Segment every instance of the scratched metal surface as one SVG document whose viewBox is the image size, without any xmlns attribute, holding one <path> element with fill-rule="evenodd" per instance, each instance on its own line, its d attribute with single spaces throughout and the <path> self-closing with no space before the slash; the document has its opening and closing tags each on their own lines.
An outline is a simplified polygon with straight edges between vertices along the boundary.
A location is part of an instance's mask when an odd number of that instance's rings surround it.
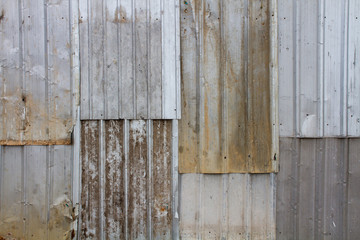
<svg viewBox="0 0 360 240">
<path fill-rule="evenodd" d="M 41 0 L 23 0 L 19 1 L 1 1 L 0 7 L 0 123 L 2 127 L 0 133 L 0 145 L 37 145 L 70 144 L 76 111 L 79 75 L 78 70 L 78 52 L 76 36 L 77 30 L 77 11 L 71 11 L 78 8 L 75 1 L 60 1 L 50 0 L 45 2 Z"/>
<path fill-rule="evenodd" d="M 172 0 L 145 0 L 141 1 L 125 0 L 79 0 L 81 73 L 81 116 L 81 120 L 98 119 L 175 119 L 180 118 L 180 73 L 179 10 L 178 1 Z"/>
<path fill-rule="evenodd" d="M 261 173 L 277 171 L 276 154 L 278 155 L 277 111 L 276 42 L 277 37 L 276 30 L 276 1 L 265 0 L 257 1 L 247 1 L 191 0 L 181 2 L 181 34 L 182 106 L 182 117 L 179 123 L 179 168 L 181 173 L 244 173 L 248 172 Z"/>
<path fill-rule="evenodd" d="M 82 121 L 81 135 L 82 139 L 81 147 L 82 177 L 82 202 L 80 230 L 80 238 L 107 239 L 177 239 L 176 232 L 176 224 L 178 217 L 176 204 L 177 192 L 177 174 L 174 160 L 176 156 L 176 138 L 173 131 L 176 127 L 176 122 L 169 120 L 105 120 Z"/>
<path fill-rule="evenodd" d="M 277 176 L 276 184 L 277 188 L 276 205 L 276 231 L 277 239 L 357 239 L 360 233 L 358 224 L 360 220 L 360 194 L 359 190 L 360 178 L 360 162 L 359 158 L 360 152 L 360 143 L 359 139 L 337 139 L 333 138 L 309 139 L 281 138 L 280 142 L 281 156 L 281 161 L 280 170 Z"/>
<path fill-rule="evenodd" d="M 278 0 L 279 33 L 279 101 L 280 135 L 284 137 L 330 137 L 343 136 L 360 137 L 360 96 L 359 73 L 360 69 L 359 60 L 360 39 L 359 20 L 360 2 L 356 0 L 340 1 L 335 0 L 301 1 Z"/>
</svg>

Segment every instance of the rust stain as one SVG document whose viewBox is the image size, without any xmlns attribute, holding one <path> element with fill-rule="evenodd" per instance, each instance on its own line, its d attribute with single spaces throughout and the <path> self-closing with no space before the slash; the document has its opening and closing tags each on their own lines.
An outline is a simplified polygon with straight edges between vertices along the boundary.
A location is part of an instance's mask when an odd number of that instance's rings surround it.
<svg viewBox="0 0 360 240">
<path fill-rule="evenodd" d="M 128 169 L 129 173 L 128 198 L 128 231 L 131 239 L 145 239 L 147 235 L 146 222 L 147 224 L 147 193 L 148 195 L 147 186 L 147 174 L 148 170 L 147 163 L 147 142 L 146 121 L 142 120 L 130 120 L 129 155 L 129 162 Z"/>
<path fill-rule="evenodd" d="M 100 239 L 100 233 L 99 229 L 100 223 L 100 179 L 99 162 L 100 158 L 99 147 L 99 139 L 100 127 L 98 121 L 84 121 L 81 125 L 81 136 L 82 176 L 82 184 L 81 201 L 82 209 L 81 214 L 82 220 L 81 230 L 81 238 L 93 238 Z"/>
<path fill-rule="evenodd" d="M 167 120 L 153 120 L 153 144 L 152 167 L 153 184 L 152 222 L 153 226 L 152 230 L 154 239 L 171 239 L 172 208 L 171 205 L 171 175 L 172 139 L 172 128 L 171 121 Z"/>
<path fill-rule="evenodd" d="M 5 17 L 5 11 L 6 10 L 2 9 L 0 15 L 0 24 Z"/>
<path fill-rule="evenodd" d="M 105 169 L 106 182 L 105 187 L 105 205 L 104 214 L 106 227 L 105 232 L 106 239 L 115 239 L 113 238 L 125 239 L 125 214 L 126 216 L 125 207 L 125 160 L 123 138 L 123 128 L 124 120 L 111 120 L 109 121 L 105 121 L 105 141 L 106 149 L 105 158 L 106 156 Z"/>
<path fill-rule="evenodd" d="M 270 109 L 270 73 L 269 69 L 270 59 L 270 31 L 269 1 L 250 1 L 247 9 L 242 10 L 244 16 L 248 15 L 248 33 L 244 32 L 245 27 L 239 29 L 241 36 L 236 47 L 234 42 L 238 36 L 233 34 L 231 17 L 238 17 L 241 24 L 245 24 L 245 18 L 239 15 L 237 10 L 232 11 L 234 2 L 227 2 L 221 9 L 219 1 L 190 1 L 190 4 L 182 4 L 181 15 L 181 31 L 182 102 L 182 118 L 179 122 L 179 172 L 184 173 L 198 172 L 203 173 L 224 173 L 239 172 L 264 173 L 273 171 L 271 161 L 272 131 Z M 196 106 L 189 104 L 189 99 L 194 98 L 193 91 L 196 84 L 192 85 L 188 82 L 197 82 L 200 86 L 201 91 L 196 94 Z M 193 135 L 191 133 L 193 126 L 199 126 Z M 197 32 L 187 31 L 195 28 Z M 247 47 L 244 41 L 247 36 Z M 238 15 L 230 16 L 229 12 L 233 14 Z M 202 128 L 201 133 L 197 130 Z M 189 47 L 192 52 L 188 52 Z"/>
</svg>

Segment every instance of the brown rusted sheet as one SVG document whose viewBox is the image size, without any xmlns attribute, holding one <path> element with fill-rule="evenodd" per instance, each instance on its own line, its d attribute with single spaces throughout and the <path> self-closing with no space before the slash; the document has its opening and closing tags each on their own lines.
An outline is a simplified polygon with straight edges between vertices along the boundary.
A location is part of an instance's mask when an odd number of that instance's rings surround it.
<svg viewBox="0 0 360 240">
<path fill-rule="evenodd" d="M 80 232 L 82 240 L 90 238 L 95 239 L 100 239 L 100 231 L 99 227 L 101 226 L 100 217 L 100 145 L 100 123 L 97 121 L 88 121 L 81 124 L 81 151 L 82 173 L 81 206 L 82 210 L 81 213 L 81 227 Z"/>
<path fill-rule="evenodd" d="M 70 2 L 62 1 L 58 3 L 49 0 L 47 4 L 40 0 L 16 2 L 3 1 L 0 5 L 2 16 L 0 23 L 0 123 L 2 127 L 0 133 L 0 145 L 41 145 L 70 144 L 73 125 L 73 108 L 77 108 L 73 102 L 76 97 L 73 90 L 75 82 L 71 73 L 72 69 L 71 62 L 71 37 L 72 31 L 69 27 L 71 18 L 70 13 Z"/>
<path fill-rule="evenodd" d="M 82 141 L 81 145 L 82 165 L 82 189 L 81 238 L 116 239 L 146 239 L 150 236 L 154 239 L 171 239 L 173 214 L 172 199 L 172 120 L 158 120 L 154 121 L 136 120 L 127 121 L 123 120 L 101 120 L 97 121 L 82 121 Z"/>
<path fill-rule="evenodd" d="M 105 230 L 106 228 L 105 235 L 106 239 L 125 239 L 125 217 L 126 213 L 125 208 L 125 159 L 123 143 L 123 129 L 124 121 L 115 121 L 111 120 L 109 121 L 105 121 L 105 177 L 105 200 L 104 204 Z"/>
<path fill-rule="evenodd" d="M 130 239 L 145 239 L 147 235 L 147 196 L 148 192 L 147 187 L 148 165 L 147 163 L 148 159 L 147 152 L 147 130 L 146 121 L 142 120 L 134 120 L 130 121 L 129 146 L 128 179 L 129 183 L 128 190 L 128 230 Z"/>
<path fill-rule="evenodd" d="M 172 140 L 172 132 L 171 121 L 157 120 L 153 122 L 153 142 L 152 165 L 152 195 L 153 193 L 152 202 L 152 233 L 153 239 L 171 239 L 172 210 L 171 199 L 171 178 Z"/>
<path fill-rule="evenodd" d="M 181 31 L 182 105 L 182 118 L 179 122 L 179 172 L 184 173 L 225 173 L 240 172 L 264 173 L 273 171 L 271 108 L 270 97 L 271 93 L 270 60 L 270 0 L 263 0 L 251 1 L 190 0 L 181 3 Z"/>
</svg>

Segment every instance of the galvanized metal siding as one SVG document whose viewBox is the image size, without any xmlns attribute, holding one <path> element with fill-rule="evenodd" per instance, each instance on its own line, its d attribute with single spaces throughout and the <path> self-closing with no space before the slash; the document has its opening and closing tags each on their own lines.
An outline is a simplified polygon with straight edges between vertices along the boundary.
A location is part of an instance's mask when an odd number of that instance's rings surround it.
<svg viewBox="0 0 360 240">
<path fill-rule="evenodd" d="M 276 1 L 265 0 L 259 1 L 225 1 L 213 0 L 199 1 L 193 0 L 181 2 L 181 44 L 182 88 L 182 118 L 179 122 L 180 172 L 187 173 L 270 172 L 276 171 L 276 160 L 278 135 L 277 128 L 277 77 L 273 77 L 277 70 L 276 51 L 271 51 L 272 46 L 276 50 Z"/>
<path fill-rule="evenodd" d="M 275 239 L 275 174 L 221 174 L 217 175 L 199 174 L 182 174 L 180 181 L 180 235 L 181 239 Z"/>
<path fill-rule="evenodd" d="M 73 226 L 76 216 L 76 206 L 73 202 L 73 195 L 72 191 L 73 179 L 73 155 L 71 146 L 4 146 L 0 147 L 0 239 L 70 239 L 75 232 L 77 225 Z"/>
<path fill-rule="evenodd" d="M 314 0 L 298 1 L 278 0 L 279 24 L 279 94 L 280 136 L 320 137 L 345 136 L 360 137 L 360 101 L 358 51 L 360 42 L 359 21 L 360 3 L 356 0 L 339 1 L 333 0 Z"/>
<path fill-rule="evenodd" d="M 277 200 L 276 211 L 277 239 L 357 239 L 360 233 L 358 225 L 360 218 L 360 205 L 359 182 L 360 166 L 359 162 L 360 148 L 360 139 L 335 139 L 331 138 L 323 139 L 302 139 L 282 138 L 280 142 L 281 156 L 281 167 L 277 179 Z"/>
<path fill-rule="evenodd" d="M 111 0 L 80 0 L 79 8 L 80 14 L 80 23 L 81 87 L 81 119 L 173 119 L 180 118 L 180 69 L 179 60 L 180 55 L 179 28 L 179 10 L 178 1 L 173 0 L 137 1 L 127 0 L 123 1 Z"/>
<path fill-rule="evenodd" d="M 14 145 L 35 144 L 39 145 L 58 144 L 70 144 L 77 99 L 79 75 L 77 71 L 77 41 L 72 37 L 76 35 L 77 28 L 76 24 L 77 18 L 71 10 L 77 5 L 71 1 L 64 1 L 23 0 L 19 1 L 1 1 L 0 6 L 1 17 L 0 24 L 0 60 L 1 64 L 0 73 L 0 118 L 2 129 L 0 133 L 0 145 Z"/>
<path fill-rule="evenodd" d="M 173 173 L 174 169 L 173 163 L 177 153 L 176 137 L 172 129 L 177 131 L 176 122 L 165 120 L 146 121 L 142 120 L 110 120 L 104 121 L 82 121 L 82 128 L 81 159 L 82 163 L 82 189 L 81 238 L 112 239 L 176 239 L 176 224 L 178 216 L 176 195 L 177 189 L 177 173 Z"/>
</svg>

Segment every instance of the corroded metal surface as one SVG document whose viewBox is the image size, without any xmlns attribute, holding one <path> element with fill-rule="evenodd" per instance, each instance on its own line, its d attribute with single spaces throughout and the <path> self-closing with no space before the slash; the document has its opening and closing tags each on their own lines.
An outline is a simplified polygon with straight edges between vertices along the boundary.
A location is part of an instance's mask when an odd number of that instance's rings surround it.
<svg viewBox="0 0 360 240">
<path fill-rule="evenodd" d="M 0 146 L 0 239 L 72 239 L 75 233 L 74 224 L 76 220 L 76 205 L 72 203 L 71 189 L 72 187 L 71 154 L 72 150 L 71 146 Z"/>
<path fill-rule="evenodd" d="M 65 1 L 48 1 L 45 5 L 43 0 L 25 1 L 1 1 L 0 10 L 2 15 L 0 23 L 0 60 L 1 64 L 0 73 L 0 123 L 2 127 L 0 134 L 0 145 L 39 145 L 70 144 L 76 106 L 78 83 L 78 75 L 74 71 L 76 62 L 73 56 L 79 56 L 73 52 L 78 51 L 74 45 L 72 38 L 77 28 L 73 26 L 73 14 L 70 10 L 72 3 Z"/>
<path fill-rule="evenodd" d="M 137 120 L 108 120 L 106 121 L 82 121 L 82 128 L 82 200 L 81 223 L 81 238 L 87 238 L 110 239 L 114 238 L 123 239 L 146 239 L 152 237 L 152 239 L 170 239 L 172 235 L 173 212 L 172 189 L 172 121 L 162 120 L 151 121 Z"/>
<path fill-rule="evenodd" d="M 179 52 L 180 48 L 179 35 L 179 10 L 177 1 L 157 0 L 152 1 L 110 0 L 79 0 L 81 74 L 82 78 L 81 91 L 81 120 L 100 119 L 175 119 L 180 118 L 180 81 Z"/>
<path fill-rule="evenodd" d="M 182 118 L 179 122 L 179 168 L 181 173 L 189 173 L 194 172 L 205 173 L 251 172 L 256 173 L 276 171 L 277 135 L 276 108 L 272 109 L 277 98 L 276 91 L 273 91 L 273 81 L 270 63 L 276 64 L 272 59 L 271 46 L 272 42 L 271 25 L 276 15 L 273 11 L 273 4 L 271 0 L 249 1 L 194 0 L 181 2 L 181 33 L 182 101 Z"/>
</svg>

